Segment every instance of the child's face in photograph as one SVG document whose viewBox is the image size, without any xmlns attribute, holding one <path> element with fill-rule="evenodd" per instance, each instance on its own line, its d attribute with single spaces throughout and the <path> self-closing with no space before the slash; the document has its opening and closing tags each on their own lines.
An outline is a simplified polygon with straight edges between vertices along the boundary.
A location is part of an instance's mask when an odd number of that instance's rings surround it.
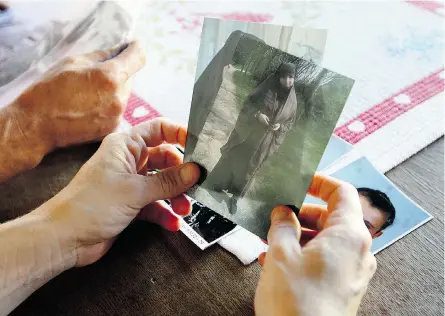
<svg viewBox="0 0 445 316">
<path fill-rule="evenodd" d="M 376 208 L 371 205 L 366 197 L 360 196 L 360 200 L 363 212 L 364 221 L 372 237 L 375 238 L 381 236 L 382 234 L 381 228 L 384 224 L 386 220 L 386 215 L 380 210 Z"/>
</svg>

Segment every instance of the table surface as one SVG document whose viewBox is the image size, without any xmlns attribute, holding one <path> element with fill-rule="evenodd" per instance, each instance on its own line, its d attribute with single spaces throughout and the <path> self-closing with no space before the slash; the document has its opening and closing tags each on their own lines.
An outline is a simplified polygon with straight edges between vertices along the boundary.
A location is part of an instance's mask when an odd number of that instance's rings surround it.
<svg viewBox="0 0 445 316">
<path fill-rule="evenodd" d="M 253 315 L 253 298 L 261 267 L 256 262 L 246 267 L 228 252 L 216 245 L 204 251 L 200 250 L 181 233 L 169 233 L 151 224 L 139 222 L 125 230 L 107 255 L 100 261 L 90 266 L 67 271 L 44 286 L 14 311 L 12 315 L 235 315 Z M 377 255 L 378 268 L 361 306 L 360 315 L 443 315 L 444 227 L 443 223 L 444 199 L 444 143 L 443 137 L 388 173 L 388 177 L 410 197 L 433 215 L 434 219 Z M 39 167 L 0 185 L 0 223 L 27 212 L 47 200 L 67 184 L 81 166 L 97 148 L 97 143 L 61 150 L 46 157 Z"/>
</svg>

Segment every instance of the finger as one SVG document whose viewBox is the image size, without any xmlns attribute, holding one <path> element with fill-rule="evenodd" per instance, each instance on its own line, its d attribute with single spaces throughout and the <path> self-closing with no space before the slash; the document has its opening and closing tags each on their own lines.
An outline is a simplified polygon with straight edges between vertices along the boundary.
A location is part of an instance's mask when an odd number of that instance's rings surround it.
<svg viewBox="0 0 445 316">
<path fill-rule="evenodd" d="M 187 130 L 184 126 L 174 123 L 167 119 L 163 118 L 157 118 L 137 125 L 131 129 L 136 133 L 137 133 L 143 138 L 145 142 L 147 147 L 154 147 L 159 145 L 165 142 L 172 144 L 178 144 L 183 147 L 185 147 L 186 138 L 187 134 Z"/>
<path fill-rule="evenodd" d="M 148 168 L 146 163 L 145 165 L 143 165 L 141 169 L 138 172 L 139 176 L 140 175 L 146 176 L 148 171 Z"/>
<path fill-rule="evenodd" d="M 300 240 L 300 246 L 303 247 L 309 242 L 313 239 L 318 235 L 318 231 L 314 230 L 310 230 L 306 229 L 303 228 Z"/>
<path fill-rule="evenodd" d="M 266 256 L 266 252 L 264 252 L 260 254 L 258 258 L 258 263 L 261 265 L 259 266 L 264 266 Z"/>
<path fill-rule="evenodd" d="M 299 252 L 300 251 L 298 242 L 300 238 L 301 234 L 301 227 L 294 212 L 290 208 L 283 206 L 278 206 L 272 211 L 271 218 L 271 225 L 270 229 L 268 233 L 268 242 L 270 249 L 280 249 L 283 255 L 290 255 L 295 252 Z"/>
<path fill-rule="evenodd" d="M 109 72 L 114 75 L 116 79 L 120 82 L 125 82 L 139 70 L 145 65 L 145 52 L 141 45 L 138 41 L 130 42 L 125 48 L 125 43 L 123 46 L 119 47 L 114 50 L 108 51 L 108 58 L 99 66 L 104 70 Z"/>
<path fill-rule="evenodd" d="M 98 50 L 78 56 L 82 58 L 96 63 L 103 62 L 107 60 L 115 57 L 121 53 L 127 48 L 129 44 L 127 43 L 123 43 L 125 44 L 120 44 L 113 47 L 109 49 L 102 50 Z"/>
<path fill-rule="evenodd" d="M 309 188 L 309 194 L 318 198 L 319 198 L 328 203 L 327 209 L 328 213 L 324 219 L 318 220 L 319 221 L 318 225 L 320 229 L 326 228 L 327 222 L 329 225 L 333 224 L 341 224 L 352 221 L 356 224 L 360 222 L 363 226 L 363 215 L 357 190 L 351 185 L 345 182 L 317 173 L 314 177 Z"/>
<path fill-rule="evenodd" d="M 147 168 L 150 170 L 163 169 L 181 164 L 183 160 L 183 155 L 179 152 L 175 146 L 168 144 L 161 144 L 161 145 L 154 147 L 148 149 L 148 153 Z"/>
<path fill-rule="evenodd" d="M 309 204 L 303 204 L 303 205 L 299 212 L 297 217 L 300 222 L 302 226 L 314 230 L 321 230 L 322 228 L 320 225 L 321 222 L 324 221 L 328 214 L 327 206 L 323 205 Z"/>
<path fill-rule="evenodd" d="M 168 168 L 158 173 L 141 178 L 144 182 L 145 199 L 143 202 L 146 204 L 159 200 L 169 199 L 177 196 L 183 193 L 194 185 L 198 181 L 200 173 L 199 167 L 194 162 Z"/>
<path fill-rule="evenodd" d="M 180 195 L 176 197 L 175 197 L 170 200 L 171 204 L 171 207 L 175 213 L 181 216 L 186 216 L 190 214 L 192 209 L 191 203 L 189 199 L 183 194 Z"/>
<path fill-rule="evenodd" d="M 322 199 L 328 203 L 327 212 L 321 214 L 317 222 L 317 227 L 322 231 L 313 241 L 308 243 L 305 248 L 307 251 L 309 247 L 317 247 L 321 244 L 330 244 L 333 249 L 336 249 L 338 255 L 350 256 L 351 264 L 354 262 L 353 257 L 359 258 L 370 251 L 372 240 L 363 220 L 363 214 L 358 193 L 352 185 L 330 177 L 317 173 L 314 177 L 309 189 L 309 194 Z"/>
<path fill-rule="evenodd" d="M 174 213 L 168 205 L 160 201 L 156 201 L 148 205 L 142 209 L 139 213 L 137 217 L 138 219 L 148 221 L 157 224 L 166 229 L 172 231 L 178 231 L 180 227 L 180 219 Z"/>
<path fill-rule="evenodd" d="M 148 159 L 148 149 L 145 145 L 145 143 L 141 136 L 134 133 L 126 134 L 125 142 L 128 149 L 134 159 L 135 166 L 136 172 L 140 172 L 146 164 Z"/>
</svg>

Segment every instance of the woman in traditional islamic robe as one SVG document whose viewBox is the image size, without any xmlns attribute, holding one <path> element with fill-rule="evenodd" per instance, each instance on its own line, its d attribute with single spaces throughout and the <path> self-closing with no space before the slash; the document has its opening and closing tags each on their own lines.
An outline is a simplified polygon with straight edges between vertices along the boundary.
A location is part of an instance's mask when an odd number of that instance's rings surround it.
<svg viewBox="0 0 445 316">
<path fill-rule="evenodd" d="M 210 190 L 219 191 L 227 190 L 228 193 L 232 193 L 231 214 L 235 213 L 238 199 L 244 196 L 253 178 L 268 157 L 275 153 L 283 142 L 288 131 L 293 128 L 297 110 L 297 100 L 294 87 L 295 65 L 291 63 L 282 63 L 274 74 L 270 76 L 253 91 L 246 99 L 233 130 L 226 144 L 221 147 L 221 156 L 217 164 L 209 175 L 207 181 Z"/>
</svg>

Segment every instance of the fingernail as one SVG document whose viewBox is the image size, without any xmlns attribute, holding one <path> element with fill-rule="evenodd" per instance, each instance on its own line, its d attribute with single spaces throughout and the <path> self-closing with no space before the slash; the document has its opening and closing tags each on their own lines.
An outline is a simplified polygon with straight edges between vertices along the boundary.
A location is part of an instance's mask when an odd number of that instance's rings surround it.
<svg viewBox="0 0 445 316">
<path fill-rule="evenodd" d="M 203 166 L 197 163 L 194 163 L 199 167 L 200 171 L 200 176 L 197 182 L 198 185 L 200 185 L 206 180 L 207 176 L 208 172 L 207 174 L 207 169 Z"/>
<path fill-rule="evenodd" d="M 183 183 L 187 185 L 188 184 L 192 183 L 195 179 L 196 178 L 195 175 L 196 169 L 190 164 L 185 164 L 180 170 L 180 176 Z"/>
<path fill-rule="evenodd" d="M 300 209 L 294 205 L 285 205 L 292 210 L 295 214 L 297 216 L 298 216 Z"/>
<path fill-rule="evenodd" d="M 291 213 L 291 210 L 288 208 L 284 206 L 278 206 L 274 208 L 272 212 L 272 221 L 280 221 L 288 218 Z"/>
</svg>

